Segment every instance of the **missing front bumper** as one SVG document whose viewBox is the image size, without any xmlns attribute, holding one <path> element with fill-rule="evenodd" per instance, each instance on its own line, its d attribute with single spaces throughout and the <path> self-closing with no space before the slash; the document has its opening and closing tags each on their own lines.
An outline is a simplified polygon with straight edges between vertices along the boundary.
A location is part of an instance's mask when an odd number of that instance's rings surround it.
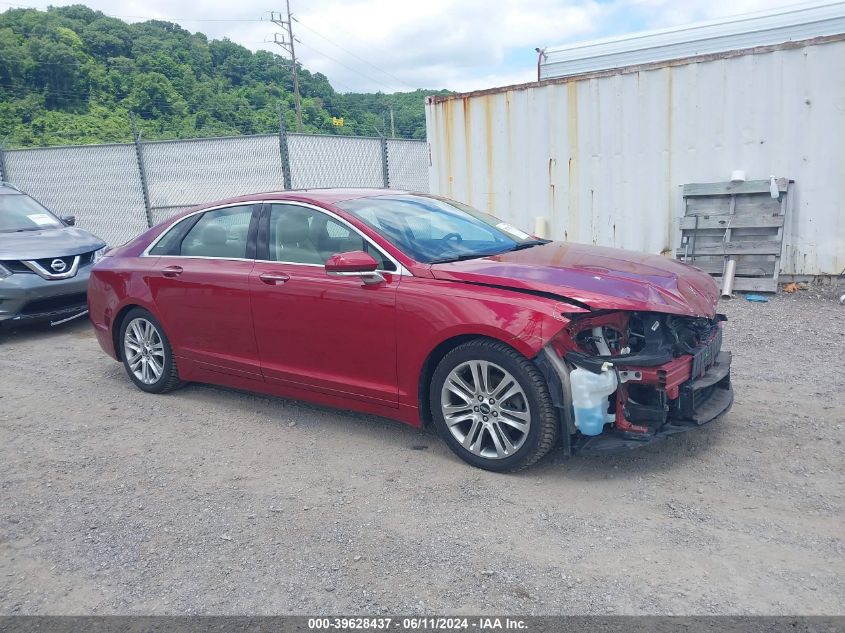
<svg viewBox="0 0 845 633">
<path fill-rule="evenodd" d="M 720 352 L 712 366 L 699 378 L 691 379 L 681 385 L 678 398 L 672 401 L 667 411 L 657 419 L 652 419 L 647 433 L 635 434 L 615 428 L 608 429 L 600 435 L 592 437 L 577 435 L 572 439 L 572 452 L 583 455 L 592 454 L 611 454 L 641 447 L 675 434 L 688 431 L 721 418 L 730 410 L 734 398 L 730 378 L 731 353 L 727 352 Z"/>
</svg>

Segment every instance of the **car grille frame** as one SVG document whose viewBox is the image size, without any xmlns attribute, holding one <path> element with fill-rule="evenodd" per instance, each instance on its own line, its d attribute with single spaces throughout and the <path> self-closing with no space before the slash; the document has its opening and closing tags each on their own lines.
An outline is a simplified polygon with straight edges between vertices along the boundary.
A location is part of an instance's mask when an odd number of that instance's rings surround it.
<svg viewBox="0 0 845 633">
<path fill-rule="evenodd" d="M 691 370 L 691 378 L 694 379 L 701 377 L 716 361 L 721 350 L 723 334 L 721 327 L 718 327 L 715 333 L 708 342 L 696 349 L 693 353 L 693 358 Z"/>
<path fill-rule="evenodd" d="M 41 258 L 33 260 L 0 260 L 0 264 L 14 274 L 37 274 L 46 279 L 60 279 L 72 277 L 77 273 L 79 268 L 93 264 L 94 251 L 90 251 L 85 253 L 74 255 Z M 52 273 L 51 264 L 56 258 L 61 260 L 66 264 L 65 272 L 60 274 Z M 78 257 L 76 272 L 72 275 L 66 274 L 73 268 L 74 262 Z"/>
</svg>

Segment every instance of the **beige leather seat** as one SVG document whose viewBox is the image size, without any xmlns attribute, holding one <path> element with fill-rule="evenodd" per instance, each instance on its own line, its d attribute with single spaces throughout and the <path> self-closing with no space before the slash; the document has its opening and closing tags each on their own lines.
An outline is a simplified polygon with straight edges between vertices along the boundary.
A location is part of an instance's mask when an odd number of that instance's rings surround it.
<svg viewBox="0 0 845 633">
<path fill-rule="evenodd" d="M 284 262 L 312 264 L 324 264 L 324 261 L 310 237 L 310 229 L 307 212 L 296 209 L 290 209 L 280 214 L 275 226 L 275 253 L 270 253 L 274 260 Z"/>
<path fill-rule="evenodd" d="M 200 257 L 243 258 L 245 254 L 245 240 L 241 242 L 235 242 L 229 241 L 229 230 L 220 223 L 210 223 L 202 229 L 198 240 L 183 245 L 182 255 Z"/>
</svg>

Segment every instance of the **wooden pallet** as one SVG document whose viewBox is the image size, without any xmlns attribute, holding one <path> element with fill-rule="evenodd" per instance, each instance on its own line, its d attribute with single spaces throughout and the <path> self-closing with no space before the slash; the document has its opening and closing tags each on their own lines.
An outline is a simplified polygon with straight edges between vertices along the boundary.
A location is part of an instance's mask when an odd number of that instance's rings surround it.
<svg viewBox="0 0 845 633">
<path fill-rule="evenodd" d="M 777 292 L 783 242 L 783 233 L 793 182 L 785 177 L 776 180 L 779 198 L 771 198 L 771 184 L 769 180 L 686 184 L 683 188 L 684 214 L 680 221 L 681 245 L 675 257 L 709 272 L 721 286 L 725 263 L 732 257 L 737 262 L 733 288 L 738 291 Z"/>
</svg>

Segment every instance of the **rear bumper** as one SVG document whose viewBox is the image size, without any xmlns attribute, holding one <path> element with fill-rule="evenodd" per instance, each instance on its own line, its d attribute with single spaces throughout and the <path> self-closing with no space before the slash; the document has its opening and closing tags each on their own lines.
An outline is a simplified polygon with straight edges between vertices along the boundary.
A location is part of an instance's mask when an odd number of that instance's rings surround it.
<svg viewBox="0 0 845 633">
<path fill-rule="evenodd" d="M 90 270 L 89 266 L 81 269 L 73 278 L 58 280 L 47 280 L 34 273 L 16 273 L 0 280 L 0 323 L 18 323 L 48 321 L 57 321 L 83 313 L 87 310 L 86 296 Z"/>
</svg>

